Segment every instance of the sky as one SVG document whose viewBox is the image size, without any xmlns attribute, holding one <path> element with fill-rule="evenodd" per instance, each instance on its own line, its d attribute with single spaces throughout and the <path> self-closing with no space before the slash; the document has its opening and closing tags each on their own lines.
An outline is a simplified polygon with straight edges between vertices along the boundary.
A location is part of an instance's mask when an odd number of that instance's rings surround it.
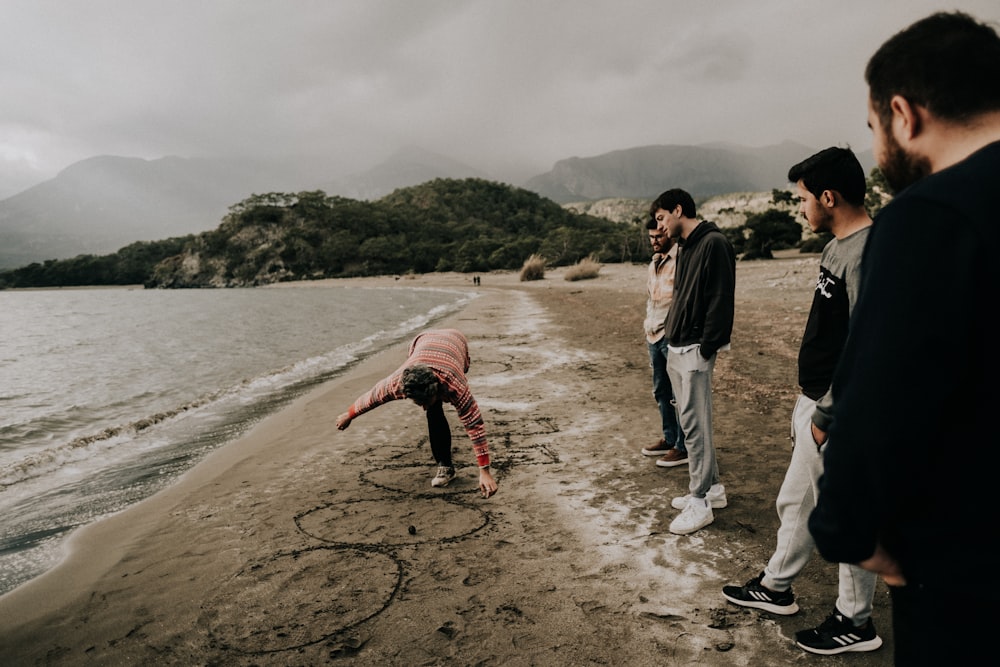
<svg viewBox="0 0 1000 667">
<path fill-rule="evenodd" d="M 74 162 L 98 155 L 137 157 L 321 157 L 334 177 L 364 171 L 403 147 L 416 147 L 449 157 L 511 182 L 550 170 L 556 161 L 642 146 L 728 142 L 757 147 L 793 140 L 811 147 L 850 146 L 859 152 L 872 147 L 866 120 L 865 62 L 881 43 L 914 21 L 938 10 L 960 10 L 1000 25 L 998 0 L 417 0 L 0 0 L 0 199 L 51 178 Z"/>
</svg>

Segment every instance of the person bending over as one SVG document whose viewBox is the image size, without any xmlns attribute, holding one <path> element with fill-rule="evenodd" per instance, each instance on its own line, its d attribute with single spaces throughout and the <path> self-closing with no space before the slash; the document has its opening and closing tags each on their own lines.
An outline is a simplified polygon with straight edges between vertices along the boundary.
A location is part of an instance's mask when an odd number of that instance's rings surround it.
<svg viewBox="0 0 1000 667">
<path fill-rule="evenodd" d="M 436 474 L 431 483 L 433 487 L 446 487 L 456 476 L 452 460 L 450 427 L 443 411 L 443 403 L 447 402 L 454 406 L 470 438 L 479 468 L 479 488 L 484 497 L 488 498 L 497 492 L 498 486 L 490 470 L 490 456 L 483 419 L 466 377 L 470 364 L 467 337 L 456 329 L 427 330 L 414 338 L 409 347 L 407 358 L 403 365 L 356 400 L 348 410 L 337 417 L 337 429 L 343 430 L 349 427 L 353 419 L 381 405 L 397 399 L 410 399 L 425 410 L 432 454 L 438 466 Z"/>
</svg>

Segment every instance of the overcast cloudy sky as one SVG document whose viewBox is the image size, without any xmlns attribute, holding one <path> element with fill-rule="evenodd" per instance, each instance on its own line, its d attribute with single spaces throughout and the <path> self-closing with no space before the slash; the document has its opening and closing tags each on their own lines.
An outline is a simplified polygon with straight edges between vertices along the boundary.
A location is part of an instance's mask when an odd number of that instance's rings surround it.
<svg viewBox="0 0 1000 667">
<path fill-rule="evenodd" d="M 137 157 L 308 154 L 336 157 L 344 172 L 363 171 L 402 146 L 417 146 L 461 160 L 505 179 L 547 171 L 556 160 L 639 146 L 726 141 L 759 147 L 790 139 L 818 148 L 838 143 L 863 150 L 871 146 L 865 120 L 864 64 L 887 37 L 932 11 L 962 9 L 984 20 L 1000 22 L 1000 2 L 993 0 L 403 0 L 0 0 L 0 198 L 47 179 L 77 160 L 105 154 Z"/>
</svg>

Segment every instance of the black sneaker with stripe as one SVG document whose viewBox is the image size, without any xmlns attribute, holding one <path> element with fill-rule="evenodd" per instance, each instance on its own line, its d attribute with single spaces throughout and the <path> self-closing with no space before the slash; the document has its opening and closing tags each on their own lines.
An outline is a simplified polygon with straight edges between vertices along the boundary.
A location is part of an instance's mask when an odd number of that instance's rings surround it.
<svg viewBox="0 0 1000 667">
<path fill-rule="evenodd" d="M 796 645 L 807 651 L 818 654 L 829 655 L 852 651 L 863 652 L 876 650 L 883 644 L 870 617 L 862 627 L 855 627 L 852 621 L 841 614 L 836 610 L 821 624 L 817 628 L 796 632 Z"/>
<path fill-rule="evenodd" d="M 796 613 L 799 609 L 791 589 L 782 592 L 770 590 L 761 584 L 763 573 L 751 579 L 744 586 L 724 586 L 722 590 L 723 595 L 728 601 L 741 606 L 759 609 L 781 615 L 790 615 Z"/>
</svg>

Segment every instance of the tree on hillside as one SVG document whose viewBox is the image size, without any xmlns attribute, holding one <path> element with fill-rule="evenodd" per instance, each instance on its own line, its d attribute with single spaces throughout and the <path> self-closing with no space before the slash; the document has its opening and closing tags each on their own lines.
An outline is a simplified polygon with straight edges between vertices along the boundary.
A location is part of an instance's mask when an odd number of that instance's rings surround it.
<svg viewBox="0 0 1000 667">
<path fill-rule="evenodd" d="M 826 232 L 811 233 L 804 239 L 800 247 L 800 253 L 821 253 L 829 241 L 833 239 L 832 233 Z"/>
<path fill-rule="evenodd" d="M 871 170 L 869 177 L 866 182 L 865 206 L 870 216 L 874 217 L 892 199 L 892 191 L 880 168 L 877 166 Z"/>
<path fill-rule="evenodd" d="M 795 195 L 790 191 L 776 188 L 772 190 L 771 202 L 775 204 L 795 204 Z"/>
<path fill-rule="evenodd" d="M 747 237 L 748 231 L 745 225 L 731 227 L 722 227 L 720 228 L 725 237 L 727 238 L 733 247 L 735 252 L 738 256 L 742 256 L 746 246 Z"/>
<path fill-rule="evenodd" d="M 745 225 L 746 230 L 743 259 L 773 259 L 773 250 L 796 247 L 801 241 L 802 235 L 802 226 L 789 212 L 771 208 L 761 213 L 750 215 Z"/>
</svg>

